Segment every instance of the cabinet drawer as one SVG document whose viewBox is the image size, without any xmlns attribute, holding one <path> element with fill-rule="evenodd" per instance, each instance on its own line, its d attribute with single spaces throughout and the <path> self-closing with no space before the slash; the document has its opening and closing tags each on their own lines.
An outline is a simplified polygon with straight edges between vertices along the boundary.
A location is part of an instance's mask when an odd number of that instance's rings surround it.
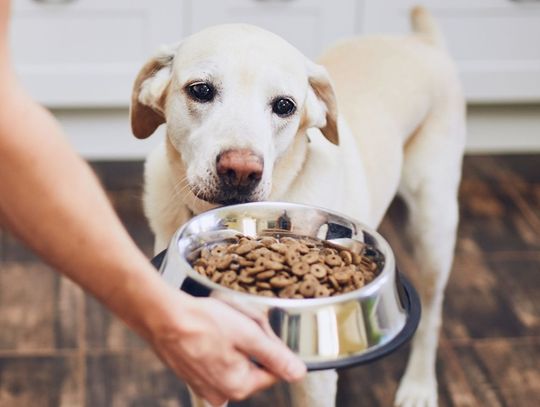
<svg viewBox="0 0 540 407">
<path fill-rule="evenodd" d="M 143 61 L 153 53 L 159 44 L 176 41 L 181 37 L 182 5 L 181 0 L 155 0 L 151 2 L 142 0 L 14 0 L 13 5 L 11 27 L 11 48 L 17 71 L 25 85 L 37 100 L 51 107 L 106 106 L 128 106 L 132 82 Z"/>
<path fill-rule="evenodd" d="M 321 52 L 323 48 L 339 38 L 354 34 L 358 2 L 354 0 L 343 0 L 336 2 L 324 0 L 190 0 L 191 20 L 190 31 L 194 32 L 211 25 L 226 23 L 250 23 L 269 30 L 283 37 L 310 57 L 315 57 Z"/>
<path fill-rule="evenodd" d="M 423 3 L 436 18 L 444 34 L 450 52 L 457 62 L 469 101 L 476 102 L 523 102 L 540 100 L 540 1 L 524 0 L 456 0 L 451 2 L 442 0 L 425 0 Z M 366 0 L 361 26 L 364 33 L 395 32 L 409 33 L 409 9 L 417 2 L 412 0 L 397 2 L 389 0 Z"/>
</svg>

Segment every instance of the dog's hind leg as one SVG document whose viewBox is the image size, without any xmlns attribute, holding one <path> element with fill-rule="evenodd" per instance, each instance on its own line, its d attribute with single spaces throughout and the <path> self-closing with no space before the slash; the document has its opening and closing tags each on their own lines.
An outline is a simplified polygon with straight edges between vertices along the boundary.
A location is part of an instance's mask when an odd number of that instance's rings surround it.
<svg viewBox="0 0 540 407">
<path fill-rule="evenodd" d="M 334 407 L 337 390 L 337 382 L 338 376 L 336 370 L 325 370 L 323 371 L 309 373 L 303 381 L 291 385 L 291 398 L 293 407 Z"/>
<path fill-rule="evenodd" d="M 435 372 L 435 367 L 439 330 L 441 324 L 444 290 L 450 273 L 455 244 L 458 221 L 458 188 L 461 175 L 461 166 L 465 135 L 465 127 L 462 111 L 453 115 L 442 115 L 449 120 L 446 122 L 439 116 L 427 120 L 407 145 L 401 182 L 399 191 L 407 206 L 409 214 L 408 230 L 412 243 L 419 274 L 415 280 L 421 297 L 422 315 L 418 329 L 412 342 L 412 347 L 405 373 L 398 388 L 394 405 L 402 407 L 437 407 L 437 382 Z"/>
</svg>

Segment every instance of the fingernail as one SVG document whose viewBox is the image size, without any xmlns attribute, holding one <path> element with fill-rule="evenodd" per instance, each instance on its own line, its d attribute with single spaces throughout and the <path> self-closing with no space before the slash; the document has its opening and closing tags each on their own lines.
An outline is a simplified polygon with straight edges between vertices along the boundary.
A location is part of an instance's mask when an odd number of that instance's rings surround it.
<svg viewBox="0 0 540 407">
<path fill-rule="evenodd" d="M 292 359 L 292 360 L 289 364 L 287 370 L 287 375 L 290 381 L 291 380 L 297 380 L 302 378 L 306 373 L 306 367 L 304 363 L 296 359 Z"/>
</svg>

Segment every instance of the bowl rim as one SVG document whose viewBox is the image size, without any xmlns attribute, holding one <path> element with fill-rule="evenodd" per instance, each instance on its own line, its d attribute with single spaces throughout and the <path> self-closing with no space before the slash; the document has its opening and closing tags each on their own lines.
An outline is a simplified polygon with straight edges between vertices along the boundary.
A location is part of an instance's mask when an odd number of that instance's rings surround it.
<svg viewBox="0 0 540 407">
<path fill-rule="evenodd" d="M 348 216 L 335 211 L 313 205 L 300 204 L 277 201 L 258 202 L 246 203 L 220 207 L 203 212 L 193 217 L 175 232 L 172 239 L 171 246 L 174 244 L 179 260 L 185 268 L 186 276 L 212 291 L 213 296 L 221 297 L 222 295 L 229 300 L 260 304 L 265 306 L 292 309 L 302 309 L 314 307 L 328 306 L 352 300 L 373 297 L 380 289 L 386 285 L 389 279 L 393 280 L 392 285 L 397 291 L 395 257 L 389 244 L 384 237 L 372 228 Z M 180 250 L 179 246 L 181 238 L 188 238 L 184 235 L 192 223 L 205 217 L 214 216 L 222 212 L 226 212 L 245 208 L 268 207 L 284 209 L 290 208 L 316 210 L 339 217 L 355 225 L 359 230 L 367 232 L 374 237 L 385 260 L 383 268 L 373 281 L 358 289 L 346 293 L 333 296 L 316 298 L 292 299 L 273 297 L 267 297 L 236 291 L 214 282 L 194 270 Z M 397 294 L 398 303 L 402 306 L 399 296 Z"/>
</svg>

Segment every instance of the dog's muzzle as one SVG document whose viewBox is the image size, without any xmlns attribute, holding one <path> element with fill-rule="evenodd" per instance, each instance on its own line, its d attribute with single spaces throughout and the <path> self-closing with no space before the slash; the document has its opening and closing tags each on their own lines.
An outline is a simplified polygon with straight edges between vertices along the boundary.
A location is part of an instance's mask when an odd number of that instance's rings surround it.
<svg viewBox="0 0 540 407">
<path fill-rule="evenodd" d="M 234 149 L 221 152 L 216 159 L 216 171 L 219 180 L 219 184 L 214 203 L 227 204 L 250 202 L 254 200 L 253 193 L 260 182 L 263 174 L 264 164 L 262 157 L 251 150 L 247 149 Z"/>
</svg>

